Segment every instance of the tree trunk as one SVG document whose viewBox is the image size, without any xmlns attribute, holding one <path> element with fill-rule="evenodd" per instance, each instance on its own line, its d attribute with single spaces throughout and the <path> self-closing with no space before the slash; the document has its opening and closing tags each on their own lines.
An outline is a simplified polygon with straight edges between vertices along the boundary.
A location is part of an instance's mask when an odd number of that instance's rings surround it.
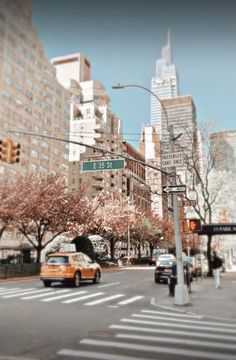
<svg viewBox="0 0 236 360">
<path fill-rule="evenodd" d="M 208 276 L 212 277 L 213 275 L 213 273 L 211 263 L 211 247 L 212 239 L 212 235 L 210 235 L 212 234 L 208 235 L 207 246 L 207 252 L 208 268 Z"/>
<path fill-rule="evenodd" d="M 113 238 L 110 238 L 110 246 L 111 260 L 115 259 L 114 258 L 114 252 L 115 242 Z"/>
</svg>

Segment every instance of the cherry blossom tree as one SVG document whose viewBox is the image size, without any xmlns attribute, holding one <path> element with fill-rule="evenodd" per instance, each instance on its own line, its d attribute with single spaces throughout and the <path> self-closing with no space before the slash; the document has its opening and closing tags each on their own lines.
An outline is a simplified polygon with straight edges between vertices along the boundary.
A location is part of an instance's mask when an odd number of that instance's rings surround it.
<svg viewBox="0 0 236 360">
<path fill-rule="evenodd" d="M 141 254 L 141 246 L 145 243 L 149 244 L 150 253 L 151 257 L 154 249 L 158 246 L 164 247 L 168 247 L 173 246 L 174 232 L 174 228 L 172 220 L 161 218 L 150 211 L 142 214 L 138 214 L 136 222 L 132 229 L 133 231 L 132 242 L 138 250 L 139 258 Z"/>
<path fill-rule="evenodd" d="M 17 205 L 17 200 L 12 193 L 12 189 L 10 179 L 6 177 L 0 182 L 0 240 L 1 238 L 3 233 L 7 228 L 10 229 L 10 227 L 14 218 L 15 213 L 15 209 Z"/>
<path fill-rule="evenodd" d="M 84 189 L 80 189 L 76 192 L 72 193 L 68 193 L 65 179 L 59 174 L 42 177 L 37 177 L 32 175 L 20 177 L 13 183 L 11 192 L 17 204 L 14 215 L 13 224 L 16 229 L 25 236 L 28 241 L 37 252 L 36 262 L 39 263 L 41 252 L 48 243 L 52 242 L 58 235 L 69 233 L 81 233 L 86 232 L 95 210 L 93 205 L 84 195 Z"/>
<path fill-rule="evenodd" d="M 94 234 L 99 234 L 109 241 L 110 247 L 111 258 L 114 259 L 114 250 L 116 242 L 120 241 L 128 231 L 128 226 L 135 222 L 135 207 L 132 205 L 130 205 L 128 200 L 120 195 L 111 194 L 109 197 L 103 195 L 100 199 L 100 205 L 97 209 L 95 213 L 96 219 L 91 228 L 90 232 Z"/>
</svg>

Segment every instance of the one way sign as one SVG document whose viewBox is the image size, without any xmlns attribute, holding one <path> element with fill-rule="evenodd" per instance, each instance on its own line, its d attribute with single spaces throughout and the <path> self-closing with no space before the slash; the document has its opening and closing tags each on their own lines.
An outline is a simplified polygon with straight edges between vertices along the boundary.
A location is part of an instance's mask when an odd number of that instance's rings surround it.
<svg viewBox="0 0 236 360">
<path fill-rule="evenodd" d="M 173 194 L 186 192 L 186 185 L 177 185 L 175 186 L 163 186 L 162 190 L 163 194 Z"/>
</svg>

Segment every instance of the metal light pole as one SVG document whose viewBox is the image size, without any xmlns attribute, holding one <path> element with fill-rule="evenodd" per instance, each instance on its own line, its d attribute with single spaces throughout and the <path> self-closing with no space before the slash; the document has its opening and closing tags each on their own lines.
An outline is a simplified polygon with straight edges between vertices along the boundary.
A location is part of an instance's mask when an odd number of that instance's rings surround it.
<svg viewBox="0 0 236 360">
<path fill-rule="evenodd" d="M 173 194 L 173 209 L 174 217 L 175 239 L 176 254 L 177 272 L 177 284 L 175 287 L 175 305 L 185 305 L 189 303 L 189 296 L 187 286 L 184 282 L 184 275 L 182 253 L 182 245 L 180 236 L 179 221 L 179 216 L 178 201 L 177 194 Z M 137 87 L 142 89 L 148 92 L 157 99 L 158 102 L 160 103 L 165 115 L 167 123 L 167 129 L 169 133 L 169 138 L 171 146 L 171 152 L 174 152 L 174 142 L 176 139 L 174 136 L 173 125 L 169 126 L 168 115 L 165 107 L 159 97 L 153 92 L 149 89 L 141 85 L 135 84 L 131 84 L 123 85 L 119 84 L 112 86 L 113 89 L 122 89 L 130 87 Z M 174 185 L 176 185 L 176 176 L 172 176 L 174 180 Z M 175 175 L 176 170 L 174 167 L 174 175 Z"/>
</svg>

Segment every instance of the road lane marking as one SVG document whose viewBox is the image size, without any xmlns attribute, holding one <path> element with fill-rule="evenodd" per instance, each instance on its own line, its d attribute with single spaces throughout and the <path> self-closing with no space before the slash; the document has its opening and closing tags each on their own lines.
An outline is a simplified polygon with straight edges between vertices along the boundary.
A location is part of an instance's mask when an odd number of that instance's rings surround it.
<svg viewBox="0 0 236 360">
<path fill-rule="evenodd" d="M 135 343 L 119 342 L 90 339 L 84 339 L 80 341 L 80 344 L 87 345 L 107 347 L 129 350 L 142 351 L 148 353 L 159 353 L 170 354 L 176 356 L 180 355 L 181 356 L 195 357 L 198 358 L 210 360 L 235 360 L 235 354 L 233 355 L 225 353 L 209 352 L 205 351 L 175 348 L 171 348 L 167 347 L 159 346 L 143 345 Z"/>
<path fill-rule="evenodd" d="M 47 296 L 49 295 L 61 293 L 70 291 L 72 290 L 61 290 L 53 291 L 49 289 L 45 289 L 45 293 L 41 294 L 34 295 L 25 297 L 23 297 L 20 299 L 27 300 L 28 300 L 41 297 Z M 51 291 L 48 293 L 46 293 L 46 291 Z"/>
<path fill-rule="evenodd" d="M 90 302 L 85 304 L 86 305 L 91 306 L 95 305 L 111 300 L 117 298 L 122 297 L 125 295 L 123 294 L 117 294 L 115 295 L 114 295 L 104 298 Z"/>
<path fill-rule="evenodd" d="M 97 293 L 91 294 L 80 297 L 77 298 L 64 301 L 62 303 L 68 304 L 79 301 L 94 297 L 99 296 L 104 294 L 103 292 L 99 292 Z"/>
<path fill-rule="evenodd" d="M 117 304 L 121 305 L 124 305 L 134 302 L 143 298 L 145 297 L 143 296 L 135 296 L 135 297 L 125 300 L 122 301 Z"/>
<path fill-rule="evenodd" d="M 111 286 L 120 284 L 120 282 L 114 282 L 116 283 L 112 283 L 98 286 L 97 288 L 99 288 Z"/>
<path fill-rule="evenodd" d="M 227 335 L 227 336 L 216 334 L 211 334 L 203 332 L 193 332 L 177 330 L 169 330 L 161 328 L 154 328 L 142 327 L 125 325 L 113 324 L 108 327 L 112 329 L 123 330 L 128 330 L 138 332 L 145 332 L 161 334 L 174 335 L 188 337 L 196 337 L 203 338 L 224 340 L 236 342 L 236 335 L 234 336 Z"/>
<path fill-rule="evenodd" d="M 83 358 L 87 358 L 99 360 L 147 360 L 147 358 L 140 358 L 129 356 L 124 356 L 110 353 L 101 353 L 89 351 L 77 350 L 66 349 L 62 349 L 57 353 L 58 355 L 69 356 L 77 357 L 78 359 Z"/>
<path fill-rule="evenodd" d="M 129 319 L 124 318 L 119 321 L 124 322 L 133 323 L 137 324 L 154 325 L 165 327 L 169 327 L 187 329 L 201 330 L 223 333 L 221 332 L 235 334 L 235 330 L 233 329 L 222 329 L 221 327 L 219 328 L 219 325 L 221 324 L 216 324 L 218 327 L 208 327 L 204 325 L 202 326 L 193 325 L 177 324 L 169 323 L 166 321 L 162 322 L 158 321 L 155 321 L 143 320 Z"/>
<path fill-rule="evenodd" d="M 138 335 L 134 334 L 122 334 L 118 333 L 117 335 L 116 333 L 116 338 L 121 339 L 129 339 L 154 342 L 158 342 L 170 344 L 179 344 L 183 345 L 183 339 L 179 339 L 171 337 L 155 336 Z M 184 345 L 197 346 L 210 348 L 214 348 L 217 352 L 217 349 L 230 350 L 236 350 L 236 345 L 232 344 L 225 344 L 217 342 L 208 341 L 200 340 L 194 340 L 184 339 Z"/>
<path fill-rule="evenodd" d="M 155 316 L 139 314 L 133 314 L 130 316 L 134 317 L 151 319 L 156 320 L 163 320 L 163 321 L 167 320 L 171 322 L 176 322 L 177 320 L 170 317 L 159 316 Z M 210 321 L 202 321 L 186 319 L 178 319 L 178 322 L 181 323 L 187 323 L 205 325 L 212 325 L 219 326 L 219 323 Z M 236 324 L 232 324 L 220 322 L 220 326 L 222 327 L 231 328 L 236 328 Z M 222 331 L 224 331 L 223 328 Z"/>
<path fill-rule="evenodd" d="M 87 291 L 81 291 L 79 292 L 75 292 L 68 294 L 59 295 L 51 297 L 45 299 L 41 299 L 41 301 L 48 302 L 63 298 L 67 297 L 74 296 L 81 294 L 87 293 Z"/>
</svg>

